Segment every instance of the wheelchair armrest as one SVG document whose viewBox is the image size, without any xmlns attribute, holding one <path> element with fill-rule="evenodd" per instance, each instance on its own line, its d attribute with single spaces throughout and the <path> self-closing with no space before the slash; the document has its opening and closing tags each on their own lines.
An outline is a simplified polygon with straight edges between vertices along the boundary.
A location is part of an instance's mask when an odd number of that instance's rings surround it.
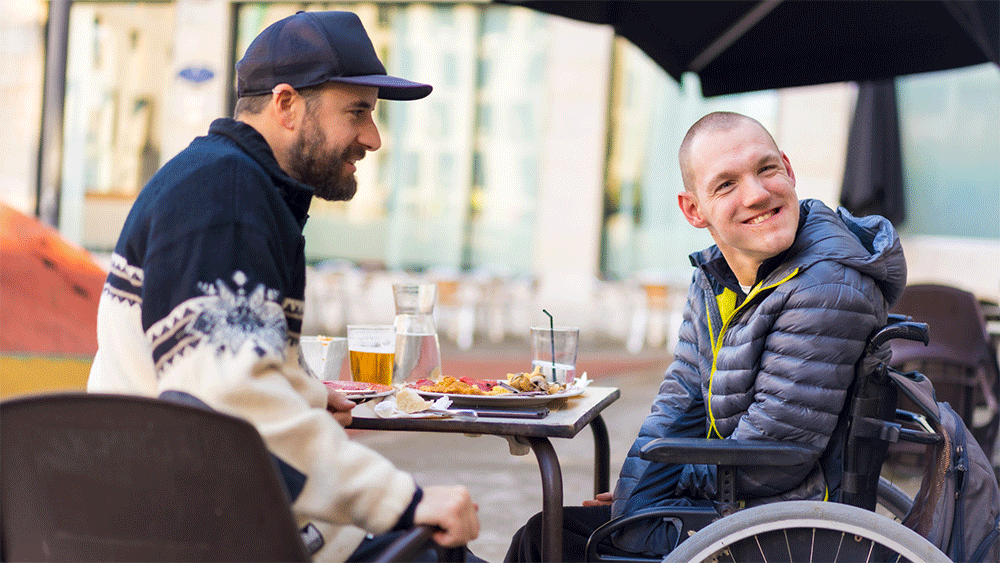
<svg viewBox="0 0 1000 563">
<path fill-rule="evenodd" d="M 586 562 L 596 561 L 622 563 L 643 563 L 660 561 L 662 557 L 649 558 L 637 554 L 633 557 L 615 556 L 603 556 L 598 553 L 598 547 L 614 533 L 625 527 L 642 521 L 663 519 L 672 521 L 678 529 L 678 543 L 687 537 L 689 531 L 695 531 L 701 529 L 720 517 L 719 513 L 710 507 L 698 506 L 674 506 L 670 507 L 659 507 L 642 510 L 630 515 L 613 519 L 597 528 L 591 535 L 587 542 L 586 549 Z"/>
<path fill-rule="evenodd" d="M 664 463 L 703 464 L 730 466 L 762 465 L 787 466 L 802 464 L 815 460 L 822 452 L 819 448 L 803 444 L 788 442 L 748 440 L 683 438 L 659 438 L 651 441 L 640 449 L 640 457 L 646 460 Z"/>
</svg>

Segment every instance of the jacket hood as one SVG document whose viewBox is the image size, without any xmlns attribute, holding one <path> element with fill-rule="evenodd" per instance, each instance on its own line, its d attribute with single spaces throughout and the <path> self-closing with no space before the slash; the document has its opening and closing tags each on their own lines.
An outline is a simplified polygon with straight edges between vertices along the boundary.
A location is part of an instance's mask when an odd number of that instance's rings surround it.
<svg viewBox="0 0 1000 563">
<path fill-rule="evenodd" d="M 880 289 L 890 307 L 898 300 L 906 284 L 906 263 L 899 237 L 890 221 L 878 215 L 855 217 L 843 207 L 833 211 L 819 200 L 808 199 L 800 201 L 800 213 L 803 218 L 794 242 L 785 255 L 790 257 L 764 278 L 764 284 L 782 279 L 795 269 L 803 270 L 820 261 L 833 260 L 872 278 Z M 716 245 L 690 256 L 693 265 L 707 271 L 707 266 L 724 258 Z"/>
<path fill-rule="evenodd" d="M 811 199 L 801 201 L 801 212 L 809 214 L 793 246 L 793 253 L 799 248 L 798 259 L 792 261 L 795 266 L 804 269 L 821 260 L 832 260 L 854 269 L 874 279 L 890 307 L 898 300 L 905 286 L 907 271 L 903 249 L 897 233 L 889 220 L 877 215 L 855 217 L 844 208 L 838 208 L 835 212 L 818 200 Z M 831 224 L 838 228 L 830 228 Z"/>
</svg>

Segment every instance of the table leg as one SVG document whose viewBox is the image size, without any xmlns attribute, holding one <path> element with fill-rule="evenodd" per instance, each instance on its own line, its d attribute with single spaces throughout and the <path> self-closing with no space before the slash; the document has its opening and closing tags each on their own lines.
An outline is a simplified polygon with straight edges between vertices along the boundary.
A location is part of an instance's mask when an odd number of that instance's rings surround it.
<svg viewBox="0 0 1000 563">
<path fill-rule="evenodd" d="M 535 454 L 541 473 L 543 502 L 542 517 L 542 561 L 554 563 L 562 562 L 563 509 L 563 486 L 560 466 L 554 449 L 548 438 L 542 437 L 533 437 L 528 439 Z"/>
<path fill-rule="evenodd" d="M 609 434 L 605 423 L 599 413 L 591 422 L 590 426 L 593 432 L 594 438 L 595 458 L 594 481 L 594 492 L 595 496 L 600 493 L 610 491 L 610 455 Z"/>
</svg>

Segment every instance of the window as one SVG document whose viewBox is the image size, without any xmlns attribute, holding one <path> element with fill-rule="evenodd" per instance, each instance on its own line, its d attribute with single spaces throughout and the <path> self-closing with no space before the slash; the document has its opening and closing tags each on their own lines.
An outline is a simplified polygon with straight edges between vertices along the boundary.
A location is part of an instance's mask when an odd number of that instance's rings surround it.
<svg viewBox="0 0 1000 563">
<path fill-rule="evenodd" d="M 995 66 L 987 64 L 969 68 L 901 78 L 897 80 L 899 99 L 904 175 L 907 199 L 907 220 L 901 231 L 907 234 L 1000 239 L 1000 140 L 996 123 L 1000 117 L 1000 75 Z"/>
<path fill-rule="evenodd" d="M 76 208 L 62 215 L 60 227 L 73 239 L 78 239 L 90 249 L 107 250 L 113 248 L 128 210 L 139 191 L 161 164 L 162 118 L 171 74 L 162 70 L 171 67 L 174 9 L 170 4 L 75 3 L 71 8 L 65 103 L 62 188 L 63 204 L 83 205 L 83 214 Z M 192 68 L 185 79 L 200 80 L 199 69 Z"/>
<path fill-rule="evenodd" d="M 520 271 L 530 271 L 531 247 L 545 99 L 537 95 L 537 84 L 543 81 L 546 43 L 545 16 L 524 8 L 459 4 L 355 3 L 347 4 L 242 4 L 238 12 L 237 58 L 263 27 L 299 9 L 321 10 L 344 9 L 358 13 L 389 73 L 433 84 L 433 95 L 417 102 L 380 102 L 376 118 L 384 146 L 358 163 L 358 193 L 351 202 L 314 202 L 306 229 L 307 255 L 313 260 L 343 258 L 395 268 L 465 268 L 499 264 Z"/>
</svg>

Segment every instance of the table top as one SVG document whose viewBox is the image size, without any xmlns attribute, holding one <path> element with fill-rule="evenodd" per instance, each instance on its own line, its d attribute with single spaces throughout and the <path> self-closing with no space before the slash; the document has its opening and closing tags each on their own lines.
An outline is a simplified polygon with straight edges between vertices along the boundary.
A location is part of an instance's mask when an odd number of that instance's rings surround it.
<svg viewBox="0 0 1000 563">
<path fill-rule="evenodd" d="M 369 409 L 354 408 L 352 422 L 347 428 L 353 429 L 418 431 L 497 435 L 521 437 L 549 437 L 572 438 L 590 423 L 601 411 L 620 397 L 619 388 L 588 386 L 582 395 L 554 401 L 547 405 L 551 412 L 543 418 L 537 419 L 494 417 L 480 417 L 474 420 L 447 418 L 380 418 Z"/>
</svg>

